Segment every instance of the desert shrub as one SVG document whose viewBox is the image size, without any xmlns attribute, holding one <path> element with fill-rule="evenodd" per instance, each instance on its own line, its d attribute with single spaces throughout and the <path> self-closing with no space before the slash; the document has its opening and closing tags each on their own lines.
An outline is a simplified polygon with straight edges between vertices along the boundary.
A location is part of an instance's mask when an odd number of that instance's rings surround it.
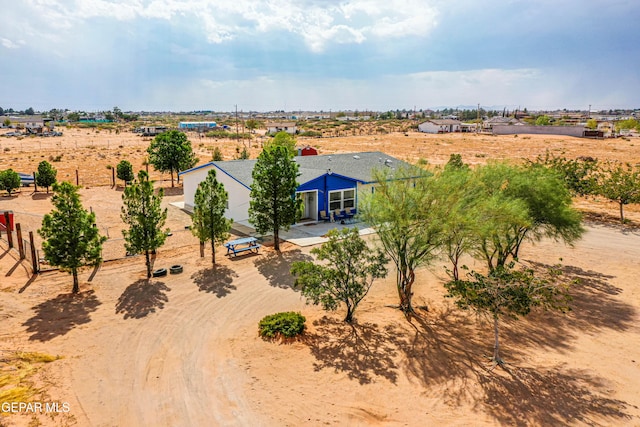
<svg viewBox="0 0 640 427">
<path fill-rule="evenodd" d="M 300 136 L 309 137 L 322 137 L 322 133 L 317 131 L 313 131 L 309 130 L 311 131 L 305 131 L 300 134 Z"/>
<path fill-rule="evenodd" d="M 275 339 L 281 337 L 292 338 L 301 334 L 304 332 L 306 318 L 299 313 L 293 312 L 282 312 L 270 315 L 263 318 L 259 323 L 259 335 L 264 338 Z"/>
</svg>

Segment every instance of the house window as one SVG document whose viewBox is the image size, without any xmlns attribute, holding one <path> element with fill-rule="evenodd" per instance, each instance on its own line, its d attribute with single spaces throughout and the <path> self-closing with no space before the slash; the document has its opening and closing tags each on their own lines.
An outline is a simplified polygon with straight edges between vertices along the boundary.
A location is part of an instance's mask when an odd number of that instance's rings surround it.
<svg viewBox="0 0 640 427">
<path fill-rule="evenodd" d="M 347 190 L 341 190 L 333 191 L 329 192 L 329 211 L 350 209 L 355 207 L 355 189 L 349 189 Z"/>
</svg>

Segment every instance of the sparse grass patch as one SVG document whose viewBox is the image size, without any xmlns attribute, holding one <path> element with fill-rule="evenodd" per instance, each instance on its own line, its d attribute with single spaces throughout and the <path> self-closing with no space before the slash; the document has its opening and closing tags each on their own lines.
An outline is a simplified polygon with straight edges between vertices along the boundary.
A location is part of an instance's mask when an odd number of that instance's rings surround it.
<svg viewBox="0 0 640 427">
<path fill-rule="evenodd" d="M 0 368 L 0 406 L 6 403 L 17 402 L 29 402 L 37 395 L 42 394 L 44 390 L 36 388 L 32 380 L 32 378 L 44 364 L 48 363 L 61 359 L 61 357 L 37 352 L 14 352 L 10 356 L 1 358 L 2 364 L 2 368 Z"/>
</svg>

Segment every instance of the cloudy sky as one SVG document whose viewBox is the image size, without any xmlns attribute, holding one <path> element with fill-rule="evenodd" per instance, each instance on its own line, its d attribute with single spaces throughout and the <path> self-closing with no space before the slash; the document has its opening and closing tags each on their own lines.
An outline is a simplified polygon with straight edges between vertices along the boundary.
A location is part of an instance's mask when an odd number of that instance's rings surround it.
<svg viewBox="0 0 640 427">
<path fill-rule="evenodd" d="M 640 108 L 640 0 L 631 0 L 140 0 L 0 0 L 0 107 L 43 110 L 65 108 L 92 111 L 106 110 L 117 106 L 124 110 L 203 110 L 232 111 L 237 104 L 239 110 L 380 110 L 469 106 L 585 109 Z"/>
</svg>

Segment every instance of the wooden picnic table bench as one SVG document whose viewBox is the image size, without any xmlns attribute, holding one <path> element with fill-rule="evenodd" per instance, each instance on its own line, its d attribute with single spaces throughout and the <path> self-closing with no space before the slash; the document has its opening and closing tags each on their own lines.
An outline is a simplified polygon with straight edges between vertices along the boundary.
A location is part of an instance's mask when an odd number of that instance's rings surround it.
<svg viewBox="0 0 640 427">
<path fill-rule="evenodd" d="M 227 255 L 233 254 L 235 257 L 239 253 L 247 251 L 251 252 L 255 250 L 256 255 L 261 245 L 257 241 L 256 237 L 247 237 L 230 241 L 224 244 L 227 249 Z"/>
</svg>

